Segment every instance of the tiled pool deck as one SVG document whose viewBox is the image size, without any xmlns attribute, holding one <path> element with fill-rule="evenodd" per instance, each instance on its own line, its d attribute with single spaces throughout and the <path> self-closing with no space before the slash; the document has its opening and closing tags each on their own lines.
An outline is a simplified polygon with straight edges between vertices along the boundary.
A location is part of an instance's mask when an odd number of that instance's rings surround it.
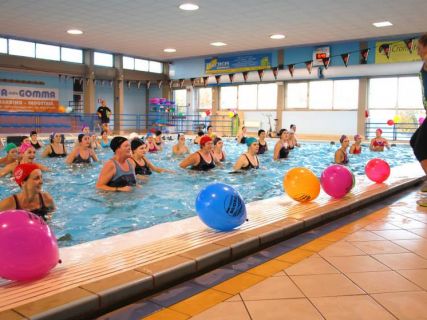
<svg viewBox="0 0 427 320">
<path fill-rule="evenodd" d="M 224 265 L 254 252 L 263 258 L 263 247 L 283 241 L 299 233 L 306 232 L 320 224 L 351 212 L 369 203 L 380 203 L 387 196 L 405 189 L 420 182 L 424 175 L 418 164 L 414 163 L 392 169 L 392 174 L 385 184 L 374 184 L 363 177 L 358 177 L 356 187 L 344 199 L 334 200 L 323 193 L 313 203 L 299 204 L 284 196 L 255 202 L 247 205 L 249 221 L 238 230 L 227 233 L 214 232 L 201 224 L 196 217 L 174 224 L 167 224 L 73 247 L 61 249 L 61 257 L 64 262 L 42 280 L 26 284 L 0 282 L 0 319 L 82 319 L 110 310 L 128 301 L 136 300 L 192 276 L 196 276 L 217 266 Z M 277 259 L 274 254 L 267 254 L 267 259 L 274 259 L 265 267 L 260 266 L 259 274 L 241 271 L 236 273 L 231 268 L 230 275 L 237 275 L 235 282 L 206 290 L 206 286 L 195 281 L 190 284 L 209 302 L 195 311 L 190 311 L 184 303 L 181 310 L 170 306 L 179 305 L 179 301 L 186 298 L 181 295 L 179 290 L 146 301 L 147 309 L 152 308 L 152 312 L 165 307 L 170 307 L 151 316 L 166 319 L 167 312 L 177 313 L 179 317 L 170 316 L 170 319 L 184 319 L 201 312 L 211 305 L 210 301 L 220 302 L 228 299 L 252 285 L 267 279 L 267 272 L 284 270 L 291 261 Z M 348 227 L 316 241 L 315 245 L 319 250 L 331 245 L 331 239 L 339 235 L 344 235 L 364 227 L 370 221 L 367 216 L 362 224 L 355 222 Z M 288 240 L 287 244 L 304 245 L 298 249 L 303 257 L 308 252 L 317 253 L 311 249 L 306 237 L 302 243 L 298 238 Z M 207 274 L 206 281 L 213 283 L 224 278 Z M 239 297 L 234 297 L 236 303 L 243 303 Z M 338 226 L 328 223 L 331 231 Z M 353 219 L 358 219 L 357 214 L 352 214 Z M 311 239 L 319 237 L 314 232 Z M 276 309 L 273 304 L 266 309 Z M 307 293 L 299 287 L 307 298 Z M 300 302 L 295 301 L 297 308 Z M 305 308 L 301 301 L 301 309 Z M 282 244 L 275 246 L 283 248 Z"/>
</svg>

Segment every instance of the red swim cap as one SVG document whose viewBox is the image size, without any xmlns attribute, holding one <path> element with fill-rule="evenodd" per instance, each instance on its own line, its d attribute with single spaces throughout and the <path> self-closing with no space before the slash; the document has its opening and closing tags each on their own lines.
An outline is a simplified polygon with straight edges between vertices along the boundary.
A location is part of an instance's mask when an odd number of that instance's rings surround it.
<svg viewBox="0 0 427 320">
<path fill-rule="evenodd" d="M 380 132 L 381 135 L 383 132 L 381 128 L 377 128 L 379 129 L 376 129 L 376 131 Z"/>
<path fill-rule="evenodd" d="M 208 142 L 212 141 L 212 138 L 208 136 L 204 135 L 206 136 L 203 136 L 200 140 L 200 146 L 202 147 Z"/>
<path fill-rule="evenodd" d="M 22 183 L 22 182 L 26 180 L 33 170 L 39 169 L 39 166 L 35 165 L 37 164 L 29 163 L 23 163 L 25 164 L 20 164 L 15 168 L 14 173 L 14 177 L 17 184 L 21 187 Z"/>
</svg>

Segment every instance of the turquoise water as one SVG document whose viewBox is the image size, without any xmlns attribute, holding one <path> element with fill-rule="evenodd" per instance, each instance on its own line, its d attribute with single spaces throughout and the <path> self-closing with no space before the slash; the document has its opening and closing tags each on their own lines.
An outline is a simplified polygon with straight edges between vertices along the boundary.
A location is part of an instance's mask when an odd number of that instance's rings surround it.
<svg viewBox="0 0 427 320">
<path fill-rule="evenodd" d="M 216 181 L 230 184 L 240 192 L 246 203 L 283 194 L 282 180 L 285 173 L 291 168 L 298 166 L 308 167 L 319 176 L 326 167 L 331 164 L 337 145 L 332 146 L 328 143 L 303 143 L 301 147 L 291 151 L 289 158 L 276 162 L 272 161 L 272 151 L 275 141 L 269 141 L 270 152 L 260 156 L 261 169 L 239 174 L 229 174 L 238 156 L 247 149 L 245 145 L 237 145 L 234 140 L 225 140 L 224 148 L 227 153 L 227 160 L 222 167 L 206 173 L 190 172 L 177 167 L 182 158 L 171 157 L 171 148 L 174 142 L 167 141 L 164 152 L 146 155 L 155 165 L 175 170 L 176 174 L 154 173 L 136 189 L 131 193 L 106 193 L 95 190 L 95 185 L 102 163 L 98 163 L 85 167 L 68 167 L 62 159 L 43 159 L 38 161 L 51 167 L 53 171 L 44 174 L 44 189 L 52 194 L 57 206 L 51 225 L 58 238 L 67 235 L 68 240 L 58 242 L 61 246 L 68 246 L 148 227 L 161 223 L 174 221 L 195 216 L 194 203 L 199 190 L 208 184 Z M 368 160 L 375 157 L 383 158 L 392 166 L 415 161 L 411 148 L 407 146 L 397 146 L 388 151 L 377 153 L 370 152 L 365 146 L 361 155 L 350 155 L 349 169 L 358 174 L 363 174 L 365 165 Z M 19 191 L 17 185 L 8 178 L 1 178 L 0 183 L 1 199 Z M 105 160 L 113 156 L 110 149 L 98 153 L 100 159 Z M 188 141 L 188 144 L 194 152 L 199 148 Z"/>
</svg>

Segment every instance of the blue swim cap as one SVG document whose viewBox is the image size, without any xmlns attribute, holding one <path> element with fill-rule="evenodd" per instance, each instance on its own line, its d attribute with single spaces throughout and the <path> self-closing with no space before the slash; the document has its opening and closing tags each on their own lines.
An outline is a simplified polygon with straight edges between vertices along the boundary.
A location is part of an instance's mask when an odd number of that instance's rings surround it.
<svg viewBox="0 0 427 320">
<path fill-rule="evenodd" d="M 258 141 L 257 140 L 257 139 L 253 137 L 250 137 L 246 138 L 246 143 L 249 148 L 251 145 L 252 144 Z"/>
</svg>

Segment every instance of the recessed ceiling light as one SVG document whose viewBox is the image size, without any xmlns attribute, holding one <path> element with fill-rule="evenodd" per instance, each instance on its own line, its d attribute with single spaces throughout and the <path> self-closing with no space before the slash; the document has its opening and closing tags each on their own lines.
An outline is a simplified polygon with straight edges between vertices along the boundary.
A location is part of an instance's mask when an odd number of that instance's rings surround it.
<svg viewBox="0 0 427 320">
<path fill-rule="evenodd" d="M 285 37 L 285 35 L 281 34 L 274 34 L 270 36 L 271 39 L 280 40 L 280 39 L 284 39 Z"/>
<path fill-rule="evenodd" d="M 162 51 L 169 53 L 173 53 L 176 52 L 176 49 L 172 48 L 167 48 Z"/>
<path fill-rule="evenodd" d="M 70 29 L 66 31 L 68 32 L 66 33 L 74 35 L 79 35 L 83 34 L 83 31 L 76 29 Z"/>
<path fill-rule="evenodd" d="M 213 46 L 219 46 L 217 47 L 221 46 L 225 46 L 228 44 L 221 42 L 213 42 L 209 44 Z"/>
<path fill-rule="evenodd" d="M 199 9 L 199 6 L 195 4 L 189 3 L 184 3 L 179 6 L 179 9 L 187 11 L 194 11 Z"/>
<path fill-rule="evenodd" d="M 379 28 L 382 27 L 392 26 L 393 24 L 391 22 L 387 21 L 383 21 L 381 22 L 377 22 L 373 23 L 374 26 Z"/>
</svg>

